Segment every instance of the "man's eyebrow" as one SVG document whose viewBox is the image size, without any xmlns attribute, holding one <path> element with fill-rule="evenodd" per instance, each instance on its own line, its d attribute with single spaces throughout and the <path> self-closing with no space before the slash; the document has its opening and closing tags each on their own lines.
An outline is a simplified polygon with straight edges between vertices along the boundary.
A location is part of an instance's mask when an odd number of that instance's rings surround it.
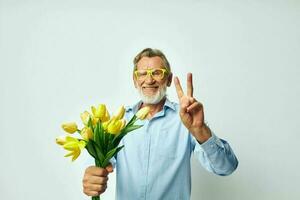
<svg viewBox="0 0 300 200">
<path fill-rule="evenodd" d="M 137 70 L 141 70 L 154 69 L 162 69 L 167 68 L 164 66 L 160 66 L 157 68 L 158 67 L 145 66 L 147 67 L 141 66 L 139 67 L 143 69 L 135 69 Z"/>
</svg>

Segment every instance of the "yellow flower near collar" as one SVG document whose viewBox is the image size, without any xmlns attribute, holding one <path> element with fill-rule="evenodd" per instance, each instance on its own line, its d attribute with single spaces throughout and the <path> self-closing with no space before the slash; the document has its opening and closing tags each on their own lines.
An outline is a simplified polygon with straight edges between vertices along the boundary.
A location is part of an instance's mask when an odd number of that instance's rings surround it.
<svg viewBox="0 0 300 200">
<path fill-rule="evenodd" d="M 76 132 L 78 129 L 77 124 L 74 122 L 68 122 L 70 123 L 66 123 L 62 124 L 62 128 L 67 132 L 71 134 Z"/>
<path fill-rule="evenodd" d="M 146 118 L 149 113 L 150 109 L 149 107 L 144 107 L 141 109 L 135 114 L 138 119 L 143 120 Z"/>
</svg>

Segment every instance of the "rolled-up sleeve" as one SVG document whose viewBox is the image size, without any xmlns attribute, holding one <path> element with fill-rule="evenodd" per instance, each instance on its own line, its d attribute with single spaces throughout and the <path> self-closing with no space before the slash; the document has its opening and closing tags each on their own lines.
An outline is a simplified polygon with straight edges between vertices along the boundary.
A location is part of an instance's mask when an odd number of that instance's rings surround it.
<svg viewBox="0 0 300 200">
<path fill-rule="evenodd" d="M 191 135 L 192 139 L 191 138 L 194 155 L 204 168 L 209 171 L 215 174 L 222 176 L 230 175 L 231 173 L 235 171 L 238 165 L 238 161 L 233 151 L 228 143 L 224 140 L 219 138 L 213 133 L 212 132 L 212 136 L 205 142 L 201 144 Z"/>
</svg>

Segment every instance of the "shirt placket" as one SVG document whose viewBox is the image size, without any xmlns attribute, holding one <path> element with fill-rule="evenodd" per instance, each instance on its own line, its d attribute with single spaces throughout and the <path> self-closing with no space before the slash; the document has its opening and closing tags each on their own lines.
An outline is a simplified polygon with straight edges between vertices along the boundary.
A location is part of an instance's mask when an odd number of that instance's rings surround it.
<svg viewBox="0 0 300 200">
<path fill-rule="evenodd" d="M 151 136 L 150 132 L 149 131 L 150 125 L 149 121 L 146 121 L 146 122 L 144 125 L 145 130 L 144 133 L 145 134 L 144 137 L 145 138 L 144 143 L 144 148 L 143 155 L 144 161 L 143 159 L 144 165 L 144 169 L 143 169 L 145 176 L 143 177 L 143 181 L 141 197 L 142 200 L 146 200 L 147 198 L 147 187 L 149 179 L 149 172 L 150 158 Z"/>
</svg>

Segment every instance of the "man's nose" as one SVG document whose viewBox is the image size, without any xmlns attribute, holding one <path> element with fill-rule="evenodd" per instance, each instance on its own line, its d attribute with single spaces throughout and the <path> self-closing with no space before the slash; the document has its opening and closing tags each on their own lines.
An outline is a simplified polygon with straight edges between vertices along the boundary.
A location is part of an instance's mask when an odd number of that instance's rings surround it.
<svg viewBox="0 0 300 200">
<path fill-rule="evenodd" d="M 146 83 L 151 83 L 155 81 L 150 73 L 148 73 L 145 80 Z"/>
</svg>

